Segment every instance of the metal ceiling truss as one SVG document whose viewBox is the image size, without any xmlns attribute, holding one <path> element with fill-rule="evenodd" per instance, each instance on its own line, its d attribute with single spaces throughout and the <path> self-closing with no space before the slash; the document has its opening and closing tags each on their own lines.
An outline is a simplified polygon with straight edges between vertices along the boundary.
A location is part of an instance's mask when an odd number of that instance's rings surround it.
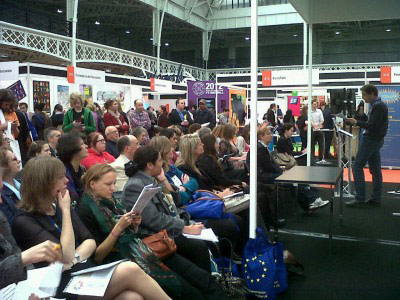
<svg viewBox="0 0 400 300">
<path fill-rule="evenodd" d="M 45 32 L 3 22 L 0 22 L 0 44 L 8 45 L 39 52 L 43 54 L 52 56 L 67 62 L 71 60 L 70 54 L 71 38 Z M 133 52 L 93 43 L 77 39 L 76 58 L 77 63 L 88 62 L 97 63 L 108 63 L 126 66 L 154 73 L 156 72 L 156 58 L 149 56 Z M 160 73 L 169 73 L 176 74 L 181 65 L 183 72 L 189 73 L 195 78 L 201 80 L 206 80 L 206 71 L 203 69 L 181 64 L 166 60 L 160 59 Z"/>
</svg>

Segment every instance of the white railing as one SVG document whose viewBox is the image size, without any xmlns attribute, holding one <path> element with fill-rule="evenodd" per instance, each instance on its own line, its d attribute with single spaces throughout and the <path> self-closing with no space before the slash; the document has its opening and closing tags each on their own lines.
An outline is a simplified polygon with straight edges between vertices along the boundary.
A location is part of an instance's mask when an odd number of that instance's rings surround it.
<svg viewBox="0 0 400 300">
<path fill-rule="evenodd" d="M 331 71 L 335 72 L 340 71 L 349 71 L 353 70 L 368 71 L 378 71 L 381 66 L 400 66 L 400 62 L 380 62 L 376 63 L 365 63 L 343 64 L 317 64 L 312 67 L 316 69 L 327 72 Z M 217 73 L 218 75 L 227 74 L 250 74 L 250 68 L 226 68 L 224 69 L 211 69 L 207 70 L 207 76 L 208 80 L 215 80 Z M 267 66 L 258 68 L 258 72 L 260 73 L 264 70 L 295 70 L 302 69 L 304 65 L 296 65 L 294 66 L 275 66 L 271 67 Z"/>
<path fill-rule="evenodd" d="M 68 61 L 70 61 L 70 50 L 72 38 L 46 32 L 4 22 L 0 22 L 0 44 L 15 46 L 49 55 Z M 101 62 L 122 65 L 144 70 L 151 73 L 156 73 L 156 58 L 138 53 L 111 47 L 78 39 L 76 54 L 77 62 Z M 198 80 L 206 80 L 206 71 L 203 69 L 167 60 L 161 59 L 160 64 L 160 73 L 164 74 L 168 73 L 173 74 L 177 74 L 180 65 L 184 74 L 188 73 Z"/>
<path fill-rule="evenodd" d="M 0 44 L 14 46 L 35 51 L 56 57 L 66 61 L 70 61 L 70 56 L 71 38 L 4 22 L 0 22 Z M 77 62 L 101 62 L 122 65 L 144 70 L 151 73 L 156 73 L 156 58 L 151 56 L 81 40 L 77 40 Z M 176 74 L 181 66 L 183 74 L 188 73 L 198 80 L 215 80 L 217 74 L 250 74 L 250 68 L 211 69 L 207 70 L 167 60 L 161 59 L 160 64 L 160 73 L 164 74 L 168 73 L 172 74 Z M 381 62 L 377 63 L 334 64 L 317 64 L 312 66 L 326 72 L 331 71 L 372 70 L 379 70 L 380 66 L 399 66 L 400 62 Z M 292 70 L 304 68 L 301 64 L 296 66 L 258 67 L 259 72 L 266 69 L 273 70 Z"/>
</svg>

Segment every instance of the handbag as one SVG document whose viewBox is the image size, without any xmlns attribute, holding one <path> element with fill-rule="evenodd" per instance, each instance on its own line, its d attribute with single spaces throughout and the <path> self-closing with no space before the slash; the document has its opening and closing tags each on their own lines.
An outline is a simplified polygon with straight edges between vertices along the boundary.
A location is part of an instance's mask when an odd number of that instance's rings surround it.
<svg viewBox="0 0 400 300">
<path fill-rule="evenodd" d="M 177 251 L 177 247 L 174 240 L 168 236 L 167 231 L 164 229 L 157 233 L 144 238 L 141 240 L 161 259 L 163 259 L 173 254 Z"/>
<path fill-rule="evenodd" d="M 245 298 L 246 291 L 243 280 L 240 276 L 237 265 L 233 260 L 233 248 L 232 244 L 229 239 L 222 238 L 218 241 L 222 242 L 226 242 L 230 245 L 231 253 L 229 258 L 221 256 L 218 245 L 216 245 L 218 253 L 221 258 L 213 258 L 213 259 L 217 266 L 218 275 L 215 277 L 217 282 L 225 292 L 230 299 L 240 300 L 244 300 Z"/>
<path fill-rule="evenodd" d="M 275 161 L 279 166 L 283 166 L 288 170 L 297 165 L 297 163 L 293 156 L 290 155 L 286 153 L 276 153 L 273 158 Z"/>
<path fill-rule="evenodd" d="M 191 218 L 196 219 L 219 219 L 223 218 L 224 212 L 224 204 L 223 199 L 214 193 L 209 191 L 203 190 L 199 190 L 194 192 L 192 196 L 193 197 L 193 201 L 182 207 L 184 210 L 190 214 Z"/>
<path fill-rule="evenodd" d="M 283 258 L 283 246 L 280 242 L 271 243 L 266 234 L 261 228 L 256 228 L 256 239 L 249 239 L 245 247 L 242 261 L 243 271 L 243 277 L 245 282 L 247 293 L 256 297 L 264 299 L 275 299 L 276 295 L 287 289 L 287 274 Z"/>
</svg>

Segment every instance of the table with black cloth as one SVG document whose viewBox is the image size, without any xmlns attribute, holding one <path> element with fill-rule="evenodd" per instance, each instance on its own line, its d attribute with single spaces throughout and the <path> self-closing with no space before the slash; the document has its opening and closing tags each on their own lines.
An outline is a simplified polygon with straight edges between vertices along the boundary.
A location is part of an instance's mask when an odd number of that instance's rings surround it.
<svg viewBox="0 0 400 300">
<path fill-rule="evenodd" d="M 339 185 L 340 198 L 339 215 L 339 221 L 342 225 L 343 215 L 343 169 L 338 167 L 302 166 L 295 166 L 281 175 L 275 179 L 275 187 L 277 190 L 277 201 L 278 203 L 279 185 L 287 183 L 294 184 L 319 184 L 330 185 L 332 193 L 330 200 L 329 238 L 331 241 L 332 237 L 332 230 L 333 208 L 333 203 L 335 196 L 335 190 L 333 186 L 337 187 Z"/>
</svg>

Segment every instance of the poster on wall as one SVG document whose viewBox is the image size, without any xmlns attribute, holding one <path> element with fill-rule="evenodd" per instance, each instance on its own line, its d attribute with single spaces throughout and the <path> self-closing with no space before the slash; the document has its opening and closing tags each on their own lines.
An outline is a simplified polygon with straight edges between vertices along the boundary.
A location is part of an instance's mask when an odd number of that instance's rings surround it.
<svg viewBox="0 0 400 300">
<path fill-rule="evenodd" d="M 400 148 L 400 86 L 377 86 L 378 91 L 379 95 L 383 101 L 387 104 L 388 108 L 388 118 L 389 122 L 387 135 L 385 137 L 384 144 L 381 150 L 381 154 L 382 166 L 387 166 L 400 167 L 400 157 L 398 153 L 398 149 Z"/>
<path fill-rule="evenodd" d="M 233 90 L 229 90 L 229 102 L 230 120 L 231 124 L 232 124 L 238 127 L 239 126 L 244 126 L 245 124 L 246 110 L 246 91 L 244 90 L 237 90 L 231 89 Z"/>
<path fill-rule="evenodd" d="M 58 103 L 62 105 L 64 109 L 68 108 L 69 106 L 69 87 L 67 86 L 58 85 L 57 88 L 57 97 Z"/>
<path fill-rule="evenodd" d="M 93 90 L 92 85 L 82 84 L 80 84 L 79 87 L 80 94 L 83 96 L 85 102 L 92 103 L 93 103 Z"/>
<path fill-rule="evenodd" d="M 8 87 L 7 89 L 9 89 L 12 91 L 16 98 L 18 102 L 24 98 L 26 97 L 26 93 L 22 84 L 21 80 L 18 80 L 18 81 Z"/>
<path fill-rule="evenodd" d="M 35 104 L 42 103 L 44 104 L 44 111 L 50 112 L 50 85 L 49 81 L 35 81 L 34 79 L 33 84 L 33 104 L 35 107 Z"/>
<path fill-rule="evenodd" d="M 109 91 L 98 91 L 97 94 L 97 103 L 101 106 L 103 106 L 106 101 L 110 99 L 115 99 L 121 102 L 121 105 L 124 106 L 125 96 L 125 91 L 122 87 L 122 89 L 113 90 Z"/>
</svg>

